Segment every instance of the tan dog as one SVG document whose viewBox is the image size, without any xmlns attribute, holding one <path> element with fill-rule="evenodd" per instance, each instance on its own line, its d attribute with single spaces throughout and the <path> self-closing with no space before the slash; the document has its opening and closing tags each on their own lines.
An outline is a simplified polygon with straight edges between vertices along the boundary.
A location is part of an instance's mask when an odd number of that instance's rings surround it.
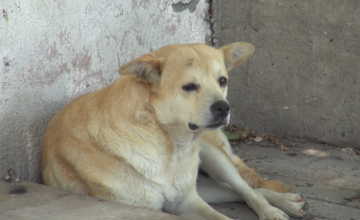
<svg viewBox="0 0 360 220">
<path fill-rule="evenodd" d="M 170 45 L 140 57 L 120 67 L 120 72 L 123 76 L 112 84 L 98 91 L 81 96 L 63 108 L 50 122 L 42 140 L 41 169 L 45 184 L 70 191 L 74 193 L 94 196 L 102 199 L 160 210 L 182 216 L 188 219 L 230 219 L 211 208 L 205 201 L 213 202 L 245 201 L 263 219 L 288 219 L 288 215 L 303 216 L 308 205 L 299 194 L 279 193 L 274 191 L 286 191 L 281 182 L 266 182 L 250 169 L 237 157 L 232 154 L 230 146 L 225 136 L 217 129 L 229 123 L 229 105 L 226 100 L 228 75 L 227 71 L 247 60 L 253 52 L 253 45 L 244 43 L 235 43 L 216 50 L 203 44 L 177 45 Z M 213 178 L 199 177 L 197 182 L 198 167 L 201 160 L 201 168 Z M 252 187 L 266 187 L 254 190 L 239 176 L 239 172 Z"/>
</svg>

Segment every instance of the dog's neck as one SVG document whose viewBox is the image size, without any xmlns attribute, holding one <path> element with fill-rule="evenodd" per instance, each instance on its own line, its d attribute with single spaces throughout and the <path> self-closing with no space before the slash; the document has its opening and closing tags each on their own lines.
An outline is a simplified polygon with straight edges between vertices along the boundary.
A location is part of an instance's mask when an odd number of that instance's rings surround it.
<svg viewBox="0 0 360 220">
<path fill-rule="evenodd" d="M 192 145 L 193 147 L 195 141 L 199 139 L 204 132 L 204 130 L 199 128 L 197 131 L 191 131 L 186 127 L 182 126 L 181 123 L 177 122 L 167 121 L 167 120 L 160 117 L 156 114 L 156 109 L 153 105 L 149 103 L 150 104 L 146 104 L 146 110 L 151 113 L 157 123 L 160 127 L 167 135 L 167 136 L 171 138 L 175 145 L 178 149 L 192 148 Z"/>
<path fill-rule="evenodd" d="M 174 142 L 178 149 L 192 148 L 192 147 L 197 139 L 198 140 L 204 132 L 205 131 L 200 130 L 195 132 L 190 131 L 186 129 L 180 129 L 177 127 L 168 127 L 164 129 Z"/>
</svg>

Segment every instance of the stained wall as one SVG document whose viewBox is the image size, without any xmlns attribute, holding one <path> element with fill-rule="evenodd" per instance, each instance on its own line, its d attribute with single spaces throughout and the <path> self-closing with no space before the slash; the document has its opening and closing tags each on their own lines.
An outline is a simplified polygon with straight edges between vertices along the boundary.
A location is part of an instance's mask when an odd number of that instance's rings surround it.
<svg viewBox="0 0 360 220">
<path fill-rule="evenodd" d="M 210 32 L 208 23 L 205 18 L 208 10 L 208 4 L 203 0 L 166 0 L 98 1 L 94 0 L 84 1 L 60 0 L 49 1 L 39 0 L 0 0 L 0 57 L 1 61 L 0 78 L 0 177 L 4 177 L 7 169 L 12 168 L 16 170 L 21 178 L 32 181 L 39 181 L 40 175 L 39 169 L 40 141 L 47 124 L 51 118 L 67 103 L 80 95 L 102 88 L 119 78 L 118 67 L 131 59 L 167 44 L 178 43 L 205 42 L 205 38 Z"/>
</svg>

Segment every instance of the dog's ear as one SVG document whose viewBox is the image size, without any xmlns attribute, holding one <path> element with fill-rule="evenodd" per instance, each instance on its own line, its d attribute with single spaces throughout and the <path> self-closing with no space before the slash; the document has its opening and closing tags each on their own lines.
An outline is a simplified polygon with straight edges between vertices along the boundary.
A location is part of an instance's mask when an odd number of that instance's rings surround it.
<svg viewBox="0 0 360 220">
<path fill-rule="evenodd" d="M 145 82 L 152 84 L 156 84 L 158 83 L 160 79 L 161 73 L 165 59 L 156 57 L 153 53 L 149 53 L 142 56 L 127 63 L 123 65 L 119 68 L 119 73 L 122 75 L 132 75 L 140 78 Z"/>
<path fill-rule="evenodd" d="M 238 43 L 234 43 L 220 48 L 218 50 L 223 53 L 224 57 L 224 60 L 227 71 L 229 71 L 235 67 L 243 63 L 253 54 L 254 50 L 254 48 L 252 44 L 239 42 Z"/>
</svg>

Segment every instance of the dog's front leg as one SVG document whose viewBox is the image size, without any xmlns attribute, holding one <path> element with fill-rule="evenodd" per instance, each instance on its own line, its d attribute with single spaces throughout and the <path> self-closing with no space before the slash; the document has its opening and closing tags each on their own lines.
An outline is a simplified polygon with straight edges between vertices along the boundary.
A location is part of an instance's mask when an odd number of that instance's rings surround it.
<svg viewBox="0 0 360 220">
<path fill-rule="evenodd" d="M 163 212 L 164 211 L 171 214 L 178 215 L 186 219 L 197 220 L 229 220 L 231 219 L 215 210 L 209 205 L 200 197 L 196 191 L 195 185 L 190 188 L 188 192 L 184 194 L 181 198 L 179 198 L 173 202 L 166 202 L 163 208 Z"/>
<path fill-rule="evenodd" d="M 210 145 L 205 145 L 201 146 L 200 155 L 201 163 L 200 168 L 206 172 L 210 175 L 210 177 L 227 184 L 246 201 L 249 206 L 259 215 L 260 219 L 276 220 L 285 220 L 289 218 L 284 212 L 270 205 L 268 201 L 264 197 L 261 193 L 256 191 L 247 184 L 241 177 L 238 172 L 233 163 L 227 154 L 219 149 L 209 144 Z"/>
</svg>

